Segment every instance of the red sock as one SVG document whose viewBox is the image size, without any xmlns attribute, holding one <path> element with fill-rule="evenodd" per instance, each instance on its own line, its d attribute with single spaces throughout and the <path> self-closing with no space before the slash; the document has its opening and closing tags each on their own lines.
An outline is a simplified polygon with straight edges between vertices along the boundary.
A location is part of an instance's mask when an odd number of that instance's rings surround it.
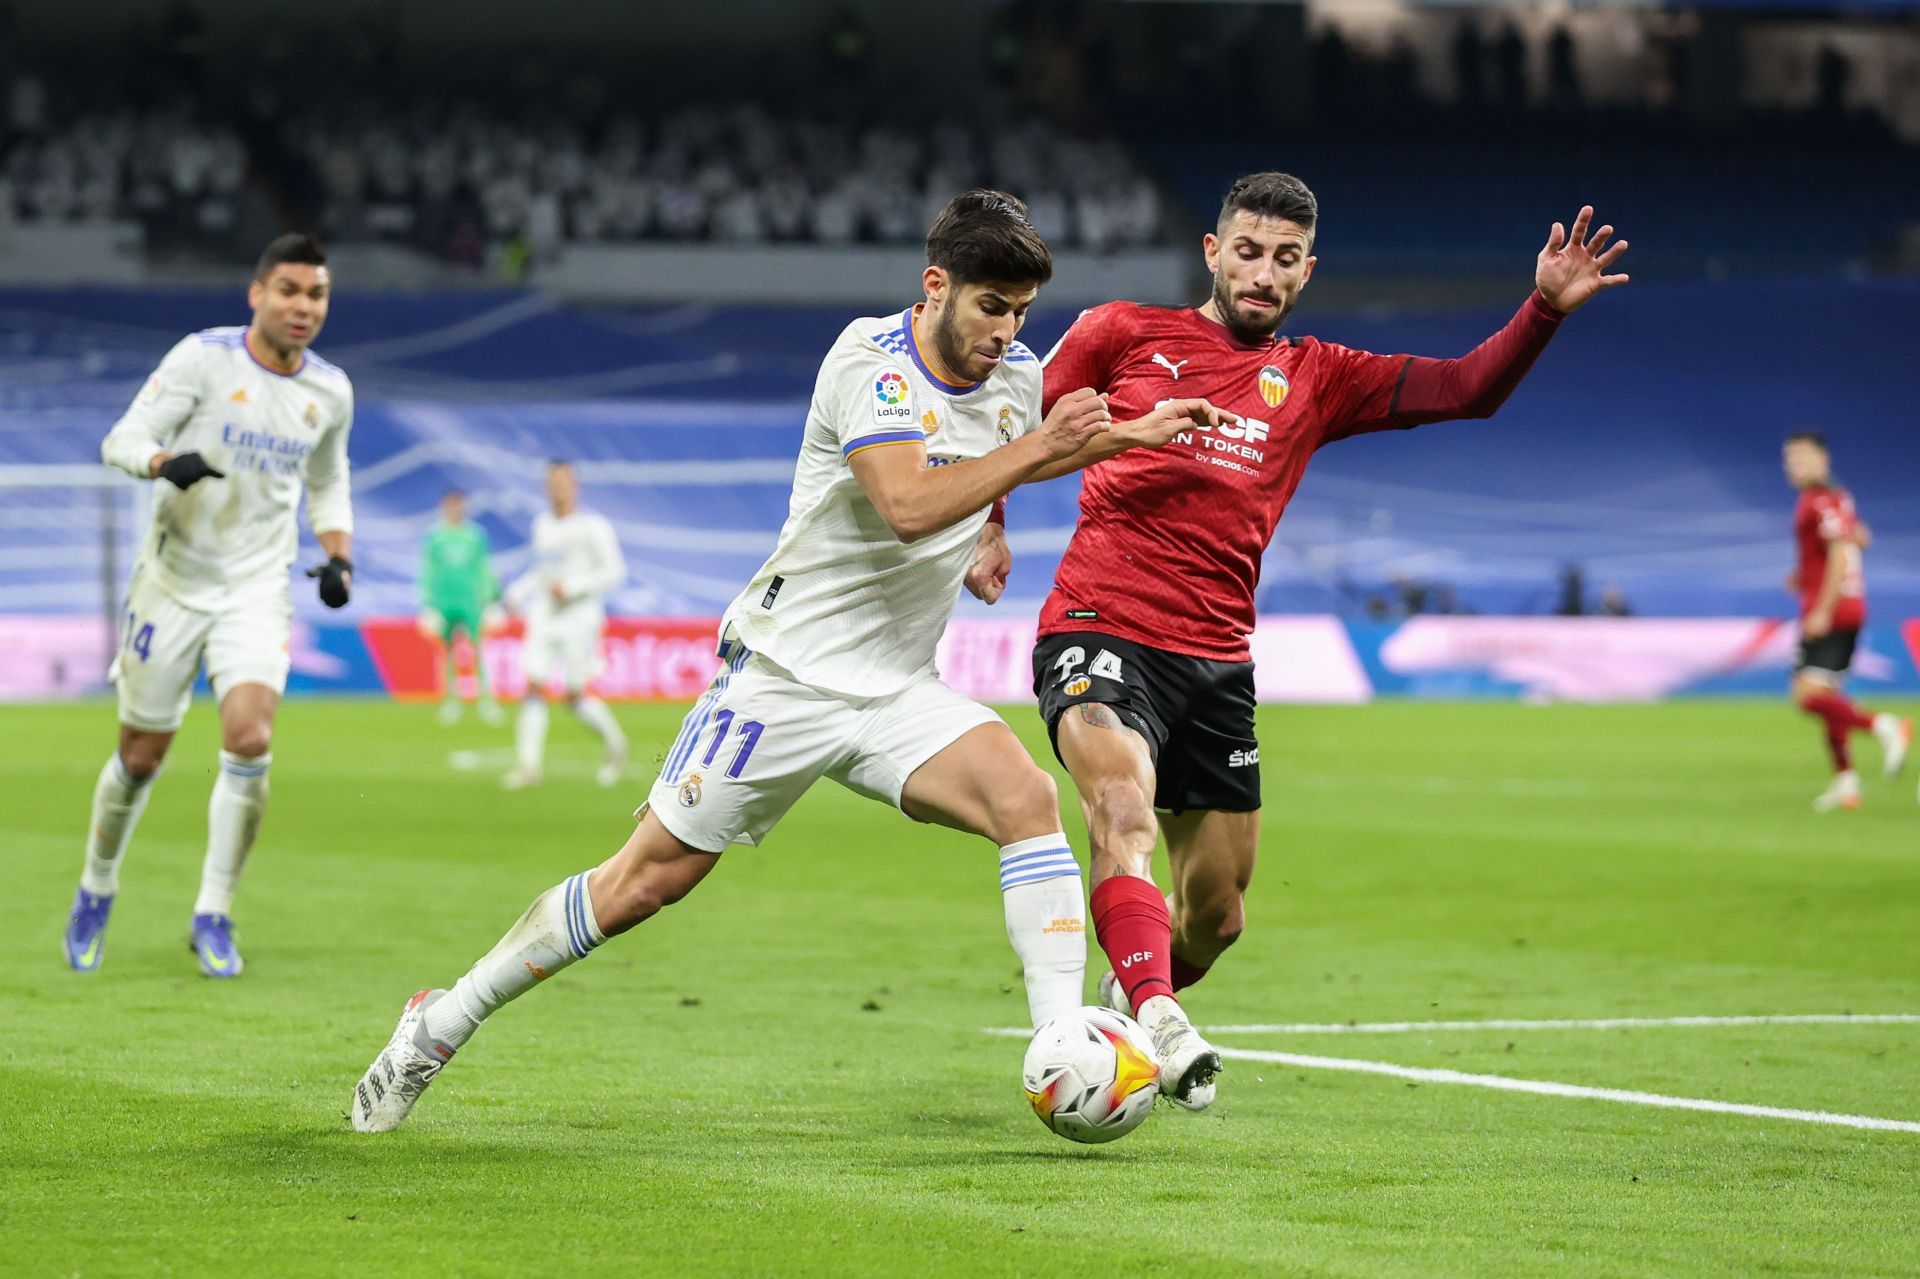
<svg viewBox="0 0 1920 1279">
<path fill-rule="evenodd" d="M 1874 715 L 1857 707 L 1837 690 L 1825 689 L 1809 695 L 1800 702 L 1801 708 L 1825 722 L 1829 747 L 1837 772 L 1851 769 L 1848 737 L 1852 731 L 1866 731 L 1872 728 Z"/>
<path fill-rule="evenodd" d="M 1175 953 L 1171 961 L 1171 983 L 1176 991 L 1184 990 L 1200 981 L 1210 969 L 1210 965 L 1199 965 L 1189 962 Z"/>
<path fill-rule="evenodd" d="M 1118 874 L 1100 883 L 1091 894 L 1091 912 L 1097 938 L 1133 1008 L 1138 1009 L 1149 998 L 1159 995 L 1173 996 L 1171 973 L 1171 921 L 1163 896 L 1151 881 Z"/>
</svg>

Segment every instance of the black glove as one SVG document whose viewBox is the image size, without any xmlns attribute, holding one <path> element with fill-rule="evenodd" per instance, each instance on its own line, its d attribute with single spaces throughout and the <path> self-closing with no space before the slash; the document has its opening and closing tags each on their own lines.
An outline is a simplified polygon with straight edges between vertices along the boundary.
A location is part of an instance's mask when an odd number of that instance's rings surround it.
<svg viewBox="0 0 1920 1279">
<path fill-rule="evenodd" d="M 349 587 L 348 580 L 353 568 L 351 561 L 341 556 L 332 556 L 326 564 L 306 570 L 308 578 L 319 578 L 318 592 L 321 601 L 330 608 L 341 608 L 347 604 L 349 597 Z"/>
<path fill-rule="evenodd" d="M 198 452 L 189 451 L 171 457 L 159 468 L 158 477 L 173 483 L 179 490 L 186 490 L 203 478 L 224 478 L 226 473 L 210 466 Z"/>
</svg>

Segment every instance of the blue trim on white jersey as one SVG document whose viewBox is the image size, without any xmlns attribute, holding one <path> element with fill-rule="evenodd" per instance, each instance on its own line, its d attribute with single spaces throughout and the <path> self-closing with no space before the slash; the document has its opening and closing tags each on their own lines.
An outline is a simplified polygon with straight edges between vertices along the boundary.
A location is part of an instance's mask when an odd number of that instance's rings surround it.
<svg viewBox="0 0 1920 1279">
<path fill-rule="evenodd" d="M 882 445 L 913 442 L 924 442 L 927 437 L 921 429 L 876 432 L 863 435 L 850 441 L 843 446 L 843 457 L 848 457 L 865 448 Z"/>
<path fill-rule="evenodd" d="M 309 367 L 317 371 L 333 375 L 345 380 L 349 380 L 344 370 L 315 352 L 309 350 L 305 353 L 306 361 L 305 367 Z"/>
<path fill-rule="evenodd" d="M 962 396 L 978 389 L 985 383 L 955 384 L 947 382 L 931 371 L 921 356 L 913 330 L 913 307 L 902 314 L 907 340 L 907 352 L 915 365 L 927 380 L 937 389 L 950 396 Z"/>
</svg>

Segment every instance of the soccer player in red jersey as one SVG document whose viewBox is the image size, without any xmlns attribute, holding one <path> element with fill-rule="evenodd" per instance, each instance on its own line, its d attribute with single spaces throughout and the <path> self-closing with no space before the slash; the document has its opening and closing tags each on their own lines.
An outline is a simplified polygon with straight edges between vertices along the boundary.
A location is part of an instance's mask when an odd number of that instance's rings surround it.
<svg viewBox="0 0 1920 1279">
<path fill-rule="evenodd" d="M 1834 768 L 1834 779 L 1813 804 L 1818 812 L 1861 807 L 1861 786 L 1850 757 L 1849 738 L 1854 731 L 1870 731 L 1880 740 L 1888 777 L 1899 772 L 1915 732 L 1911 721 L 1858 708 L 1839 688 L 1849 667 L 1866 614 L 1863 551 L 1871 537 L 1848 492 L 1832 482 L 1829 448 L 1820 433 L 1808 431 L 1789 436 L 1782 450 L 1786 479 L 1800 492 L 1792 522 L 1799 556 L 1787 588 L 1799 598 L 1801 639 L 1791 689 L 1793 699 L 1800 708 L 1823 721 Z"/>
<path fill-rule="evenodd" d="M 1199 308 L 1173 309 L 1114 302 L 1084 312 L 1047 359 L 1044 398 L 1086 386 L 1107 393 L 1114 419 L 1133 418 L 1167 397 L 1201 397 L 1222 415 L 1218 425 L 1181 432 L 1166 448 L 1133 450 L 1086 471 L 1079 522 L 1041 617 L 1034 660 L 1036 691 L 1057 752 L 1076 782 L 1091 834 L 1094 930 L 1113 967 L 1100 983 L 1104 1001 L 1137 1017 L 1153 1035 L 1161 1060 L 1163 1090 L 1192 1110 L 1211 1104 L 1220 1057 L 1191 1026 L 1175 995 L 1200 979 L 1244 928 L 1243 897 L 1254 869 L 1261 799 L 1250 647 L 1260 560 L 1311 456 L 1322 445 L 1354 435 L 1493 413 L 1514 389 L 1568 314 L 1628 276 L 1608 272 L 1628 247 L 1584 207 L 1569 229 L 1556 222 L 1536 263 L 1535 290 L 1503 328 L 1458 360 L 1376 354 L 1279 332 L 1313 273 L 1317 200 L 1298 178 L 1270 171 L 1241 178 L 1229 190 L 1204 248 L 1213 295 Z M 1165 899 L 1150 877 L 1157 831 L 1168 838 L 1173 892 Z"/>
</svg>

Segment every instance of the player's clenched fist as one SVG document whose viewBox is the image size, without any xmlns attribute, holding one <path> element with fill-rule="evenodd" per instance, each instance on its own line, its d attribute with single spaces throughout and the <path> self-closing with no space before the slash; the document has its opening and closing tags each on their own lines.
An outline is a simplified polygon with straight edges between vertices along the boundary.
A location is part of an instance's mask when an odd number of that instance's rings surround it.
<svg viewBox="0 0 1920 1279">
<path fill-rule="evenodd" d="M 1238 415 L 1215 406 L 1204 398 L 1161 400 L 1148 415 L 1122 424 L 1115 428 L 1132 446 L 1157 448 L 1169 443 L 1178 433 L 1199 427 L 1208 428 L 1241 422 Z"/>
<path fill-rule="evenodd" d="M 1105 396 L 1090 389 L 1084 388 L 1061 395 L 1046 418 L 1038 434 L 1047 447 L 1049 455 L 1054 458 L 1063 458 L 1076 453 L 1088 440 L 1111 427 L 1111 416 Z"/>
</svg>

